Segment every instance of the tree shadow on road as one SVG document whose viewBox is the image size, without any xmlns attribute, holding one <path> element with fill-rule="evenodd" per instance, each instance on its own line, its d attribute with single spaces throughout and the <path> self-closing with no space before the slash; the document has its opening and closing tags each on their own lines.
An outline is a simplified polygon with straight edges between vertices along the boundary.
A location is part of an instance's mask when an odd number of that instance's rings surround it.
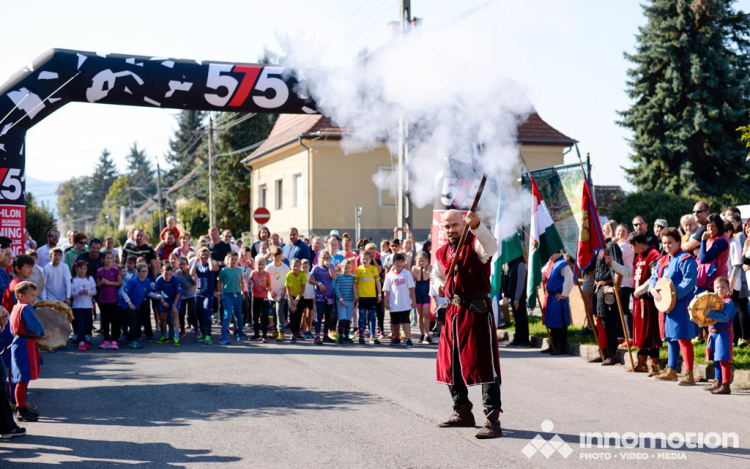
<svg viewBox="0 0 750 469">
<path fill-rule="evenodd" d="M 170 467 L 185 467 L 185 464 L 193 464 L 226 463 L 240 461 L 240 457 L 212 455 L 210 449 L 181 449 L 165 443 L 138 443 L 123 441 L 94 440 L 60 437 L 30 435 L 13 440 L 12 444 L 0 445 L 0 458 L 3 468 L 18 467 L 77 467 L 105 467 L 110 468 L 129 467 L 155 467 L 169 464 Z M 34 460 L 38 458 L 43 458 L 54 462 L 45 463 Z"/>
<path fill-rule="evenodd" d="M 346 411 L 358 406 L 375 402 L 379 398 L 368 393 L 345 391 L 324 391 L 292 386 L 222 384 L 204 383 L 173 383 L 155 385 L 147 384 L 89 387 L 69 389 L 39 389 L 36 393 L 39 401 L 45 404 L 41 411 L 40 422 L 55 423 L 147 427 L 156 426 L 187 426 L 193 420 L 220 421 L 243 417 L 256 418 L 293 415 L 305 410 L 328 411 Z"/>
</svg>

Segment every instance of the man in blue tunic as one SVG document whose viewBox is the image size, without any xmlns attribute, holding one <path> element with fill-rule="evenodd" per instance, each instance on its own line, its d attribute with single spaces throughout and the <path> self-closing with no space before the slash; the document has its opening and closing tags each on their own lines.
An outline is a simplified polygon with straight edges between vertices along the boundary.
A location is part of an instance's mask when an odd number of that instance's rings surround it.
<svg viewBox="0 0 750 469">
<path fill-rule="evenodd" d="M 571 322 L 568 298 L 574 284 L 572 272 L 564 257 L 558 252 L 553 254 L 543 272 L 547 279 L 545 286 L 546 293 L 545 298 L 545 317 L 544 324 L 549 328 L 552 341 L 551 347 L 540 352 L 555 355 L 568 354 L 567 329 Z"/>
</svg>

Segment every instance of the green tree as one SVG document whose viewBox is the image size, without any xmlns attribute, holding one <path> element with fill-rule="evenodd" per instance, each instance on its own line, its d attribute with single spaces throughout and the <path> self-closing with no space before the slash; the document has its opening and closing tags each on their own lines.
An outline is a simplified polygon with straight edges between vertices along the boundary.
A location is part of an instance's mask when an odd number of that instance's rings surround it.
<svg viewBox="0 0 750 469">
<path fill-rule="evenodd" d="M 187 232 L 191 234 L 191 236 L 195 241 L 200 236 L 208 232 L 209 224 L 209 218 L 208 209 L 205 202 L 195 199 L 190 199 L 185 203 L 177 206 L 177 216 Z"/>
<path fill-rule="evenodd" d="M 251 181 L 250 174 L 241 162 L 249 153 L 242 152 L 238 154 L 218 157 L 216 161 L 217 173 L 216 213 L 218 226 L 229 229 L 236 233 L 249 230 L 251 216 L 249 208 L 251 192 Z M 260 114 L 234 125 L 227 125 L 224 131 L 219 132 L 218 139 L 219 154 L 232 152 L 250 146 L 267 138 L 271 131 L 278 115 L 272 114 Z M 225 121 L 230 123 L 234 120 L 241 118 L 244 114 L 228 115 Z"/>
<path fill-rule="evenodd" d="M 92 207 L 100 207 L 108 193 L 112 185 L 118 176 L 118 171 L 116 166 L 110 155 L 110 152 L 104 149 L 94 170 L 94 172 L 89 181 L 89 202 Z"/>
<path fill-rule="evenodd" d="M 99 213 L 99 223 L 108 224 L 115 226 L 119 225 L 120 211 L 121 206 L 129 207 L 130 203 L 130 194 L 129 187 L 133 186 L 129 175 L 124 175 L 117 178 L 111 185 L 103 201 L 101 210 Z"/>
<path fill-rule="evenodd" d="M 126 157 L 128 164 L 128 171 L 133 187 L 138 189 L 132 191 L 132 199 L 134 203 L 141 202 L 150 196 L 156 193 L 155 173 L 148 156 L 146 154 L 144 149 L 139 149 L 136 141 L 130 149 L 130 153 Z"/>
<path fill-rule="evenodd" d="M 42 204 L 37 202 L 31 193 L 26 193 L 26 227 L 33 239 L 40 243 L 40 246 L 46 242 L 46 234 L 50 229 L 57 228 L 55 218 L 51 210 Z"/>
<path fill-rule="evenodd" d="M 83 230 L 86 225 L 86 221 L 94 216 L 98 207 L 94 207 L 94 210 L 89 206 L 87 189 L 90 185 L 90 176 L 81 176 L 72 178 L 60 184 L 56 191 L 58 198 L 58 217 L 63 220 L 70 229 L 77 230 Z"/>
<path fill-rule="evenodd" d="M 626 170 L 628 179 L 641 190 L 687 195 L 694 194 L 725 196 L 726 201 L 746 197 L 750 171 L 736 128 L 743 124 L 747 114 L 750 66 L 748 34 L 750 30 L 750 16 L 731 7 L 735 0 L 661 0 L 645 3 L 643 9 L 648 23 L 639 29 L 635 54 L 624 54 L 635 66 L 628 71 L 627 94 L 634 101 L 630 109 L 620 112 L 621 125 L 632 130 L 634 134 L 630 144 L 634 152 L 630 157 L 636 166 Z"/>
<path fill-rule="evenodd" d="M 203 142 L 204 128 L 203 122 L 206 114 L 204 111 L 184 110 L 176 115 L 178 127 L 173 137 L 169 142 L 170 151 L 165 156 L 166 161 L 172 165 L 171 169 L 167 171 L 164 179 L 167 186 L 171 186 L 194 168 L 196 160 L 205 159 L 205 149 L 201 146 Z"/>
</svg>

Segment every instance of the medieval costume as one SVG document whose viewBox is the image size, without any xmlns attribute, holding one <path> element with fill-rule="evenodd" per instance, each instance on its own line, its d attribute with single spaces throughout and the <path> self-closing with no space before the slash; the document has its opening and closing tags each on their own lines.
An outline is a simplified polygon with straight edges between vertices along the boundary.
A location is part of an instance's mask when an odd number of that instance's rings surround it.
<svg viewBox="0 0 750 469">
<path fill-rule="evenodd" d="M 731 298 L 724 298 L 724 309 L 720 312 L 712 311 L 708 313 L 708 317 L 718 322 L 709 328 L 710 336 L 706 346 L 706 361 L 714 361 L 715 367 L 715 381 L 713 385 L 703 388 L 715 394 L 730 394 L 731 372 L 731 368 L 730 364 L 732 360 L 733 345 L 732 322 L 737 310 Z"/>
<path fill-rule="evenodd" d="M 616 355 L 618 344 L 618 333 L 621 328 L 621 321 L 614 291 L 614 281 L 611 268 L 605 263 L 604 256 L 612 257 L 615 262 L 622 264 L 622 253 L 616 242 L 606 239 L 606 250 L 598 251 L 594 276 L 596 292 L 596 315 L 603 323 L 606 335 L 607 356 L 602 365 L 613 365 L 617 364 Z"/>
<path fill-rule="evenodd" d="M 654 288 L 658 279 L 664 277 L 670 278 L 674 284 L 675 288 L 677 301 L 673 309 L 668 313 L 663 315 L 664 325 L 662 337 L 668 341 L 668 365 L 662 373 L 653 378 L 659 380 L 673 381 L 677 379 L 677 366 L 680 354 L 680 349 L 682 349 L 686 372 L 686 376 L 679 384 L 693 384 L 693 366 L 694 354 L 691 340 L 697 336 L 696 325 L 690 320 L 688 312 L 688 304 L 693 299 L 697 280 L 697 264 L 691 255 L 679 250 L 674 256 L 666 255 L 659 261 L 658 267 L 651 276 L 649 290 Z"/>
<path fill-rule="evenodd" d="M 18 302 L 13 308 L 10 322 L 11 330 L 14 336 L 10 349 L 11 357 L 11 381 L 16 385 L 15 391 L 16 406 L 21 420 L 36 421 L 36 415 L 31 414 L 33 418 L 29 418 L 26 400 L 28 381 L 38 379 L 40 374 L 40 366 L 42 362 L 40 351 L 35 339 L 45 335 L 44 328 L 35 315 L 33 307 Z"/>
<path fill-rule="evenodd" d="M 551 260 L 543 270 L 543 277 L 547 277 L 545 285 L 545 312 L 544 325 L 549 328 L 552 341 L 551 348 L 546 350 L 542 350 L 543 353 L 547 352 L 553 355 L 562 355 L 568 353 L 567 330 L 571 323 L 570 311 L 568 297 L 574 285 L 573 275 L 569 265 L 563 256 L 559 256 L 555 261 Z"/>
<path fill-rule="evenodd" d="M 659 323 L 659 312 L 656 308 L 653 298 L 648 293 L 651 275 L 656 269 L 661 255 L 656 249 L 649 245 L 647 249 L 635 256 L 633 268 L 629 269 L 618 263 L 612 262 L 613 271 L 625 277 L 632 277 L 634 281 L 633 334 L 634 346 L 638 348 L 636 372 L 649 372 L 649 377 L 657 374 L 658 370 L 659 350 L 661 346 L 661 339 Z"/>
<path fill-rule="evenodd" d="M 437 361 L 437 381 L 448 385 L 454 404 L 454 414 L 440 426 L 474 426 L 474 420 L 469 399 L 467 386 L 482 385 L 482 399 L 487 422 L 484 429 L 477 434 L 478 439 L 502 435 L 498 418 L 501 411 L 500 386 L 501 382 L 495 321 L 490 307 L 489 296 L 491 289 L 489 260 L 497 250 L 497 241 L 482 223 L 475 229 L 471 229 L 460 251 L 456 252 L 456 246 L 447 243 L 436 251 L 432 279 L 438 285 L 444 284 L 445 295 L 449 300 L 443 331 L 440 337 Z M 459 257 L 451 278 L 446 279 L 445 275 L 455 255 Z"/>
<path fill-rule="evenodd" d="M 515 326 L 515 333 L 513 341 L 508 346 L 521 346 L 530 347 L 526 289 L 526 284 L 527 266 L 522 255 L 505 265 L 505 271 L 503 284 L 504 296 L 510 300 L 510 307 L 513 313 Z M 518 302 L 518 307 L 514 304 Z"/>
</svg>

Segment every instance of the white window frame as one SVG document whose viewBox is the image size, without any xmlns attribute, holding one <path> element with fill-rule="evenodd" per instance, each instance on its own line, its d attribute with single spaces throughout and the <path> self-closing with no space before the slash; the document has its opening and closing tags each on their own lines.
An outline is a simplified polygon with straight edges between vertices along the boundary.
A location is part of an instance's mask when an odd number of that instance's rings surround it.
<svg viewBox="0 0 750 469">
<path fill-rule="evenodd" d="M 267 185 L 264 181 L 258 184 L 257 206 L 267 208 Z"/>
<path fill-rule="evenodd" d="M 394 199 L 394 204 L 390 205 L 391 204 L 383 204 L 383 189 L 377 185 L 378 191 L 378 208 L 397 208 L 397 196 L 393 197 Z M 381 170 L 387 170 L 393 172 L 397 171 L 397 169 L 391 166 L 387 165 L 377 165 L 378 174 L 380 174 Z"/>
<path fill-rule="evenodd" d="M 303 171 L 297 171 L 292 174 L 292 208 L 301 208 L 304 203 L 304 188 Z M 299 188 L 297 187 L 299 181 Z"/>
<path fill-rule="evenodd" d="M 284 191 L 283 184 L 284 180 L 283 176 L 278 178 L 274 179 L 274 210 L 278 212 L 283 211 L 284 206 L 283 199 L 283 189 Z"/>
</svg>

